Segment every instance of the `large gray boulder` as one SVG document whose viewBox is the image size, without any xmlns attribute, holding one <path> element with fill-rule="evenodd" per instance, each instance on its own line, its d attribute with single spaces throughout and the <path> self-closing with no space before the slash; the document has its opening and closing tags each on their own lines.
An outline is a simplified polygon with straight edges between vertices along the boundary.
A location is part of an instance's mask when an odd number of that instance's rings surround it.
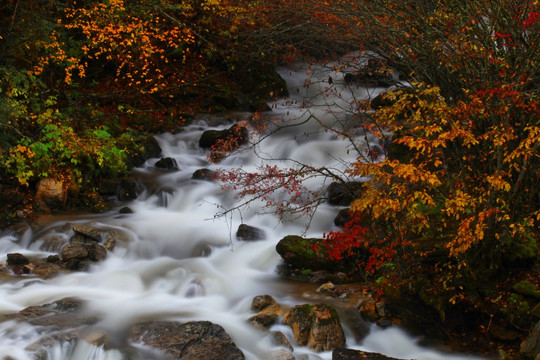
<svg viewBox="0 0 540 360">
<path fill-rule="evenodd" d="M 162 350 L 165 354 L 165 359 L 170 360 L 178 359 L 187 360 L 242 360 L 245 358 L 243 353 L 232 341 L 230 337 L 221 326 L 207 321 L 198 321 L 185 323 L 161 321 L 154 321 L 136 324 L 131 327 L 129 338 L 131 342 L 144 344 Z"/>
</svg>

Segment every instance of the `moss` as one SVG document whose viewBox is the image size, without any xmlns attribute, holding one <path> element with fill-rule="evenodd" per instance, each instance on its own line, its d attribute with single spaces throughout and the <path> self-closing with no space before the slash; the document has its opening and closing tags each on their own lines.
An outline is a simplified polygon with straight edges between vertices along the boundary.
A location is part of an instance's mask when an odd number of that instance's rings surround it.
<svg viewBox="0 0 540 360">
<path fill-rule="evenodd" d="M 508 259 L 513 263 L 519 263 L 523 264 L 534 263 L 537 259 L 539 249 L 537 245 L 536 240 L 533 236 L 522 235 L 522 236 L 517 237 L 509 239 L 506 244 L 508 248 Z"/>
<path fill-rule="evenodd" d="M 283 238 L 276 246 L 276 250 L 282 257 L 286 263 L 290 264 L 299 269 L 311 269 L 312 271 L 323 270 L 333 270 L 340 265 L 337 261 L 330 259 L 326 251 L 324 244 L 322 244 L 322 239 L 308 238 L 303 238 L 299 236 L 291 235 Z"/>
<path fill-rule="evenodd" d="M 512 289 L 518 294 L 535 298 L 540 300 L 540 292 L 536 285 L 533 283 L 527 280 L 523 280 L 513 285 Z"/>
</svg>

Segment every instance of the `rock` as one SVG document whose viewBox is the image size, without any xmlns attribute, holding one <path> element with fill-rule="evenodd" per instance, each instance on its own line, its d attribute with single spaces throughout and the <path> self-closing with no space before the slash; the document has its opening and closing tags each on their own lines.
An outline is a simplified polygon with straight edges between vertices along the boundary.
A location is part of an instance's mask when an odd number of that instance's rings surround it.
<svg viewBox="0 0 540 360">
<path fill-rule="evenodd" d="M 305 346 L 316 351 L 328 351 L 345 345 L 345 336 L 339 318 L 335 309 L 329 305 L 325 304 L 318 304 L 314 305 L 306 304 L 294 306 L 284 317 L 284 323 L 288 325 L 292 328 L 295 339 L 298 344 Z"/>
<path fill-rule="evenodd" d="M 117 194 L 118 200 L 123 201 L 128 201 L 136 199 L 139 193 L 143 192 L 143 187 L 136 179 L 132 178 L 127 178 L 121 180 L 119 184 L 119 188 Z"/>
<path fill-rule="evenodd" d="M 176 160 L 172 158 L 168 157 L 164 158 L 162 158 L 156 162 L 154 166 L 159 169 L 171 171 L 174 170 L 179 170 L 178 165 Z"/>
<path fill-rule="evenodd" d="M 261 240 L 265 240 L 266 236 L 264 231 L 255 227 L 244 224 L 240 224 L 238 229 L 236 235 L 239 240 L 252 241 Z"/>
<path fill-rule="evenodd" d="M 267 360 L 296 360 L 293 354 L 289 351 L 285 349 L 281 348 L 282 349 L 277 349 L 272 351 L 269 356 Z"/>
<path fill-rule="evenodd" d="M 37 187 L 36 194 L 36 198 L 39 203 L 43 203 L 47 208 L 52 209 L 58 209 L 63 207 L 66 201 L 67 197 L 67 188 L 66 190 L 62 181 L 57 180 L 50 178 L 44 178 L 39 181 Z"/>
<path fill-rule="evenodd" d="M 399 359 L 392 358 L 381 354 L 349 349 L 340 347 L 334 349 L 332 353 L 332 360 L 397 360 Z"/>
<path fill-rule="evenodd" d="M 276 302 L 274 298 L 269 295 L 261 295 L 257 296 L 253 299 L 251 309 L 258 312 L 257 314 L 249 318 L 248 321 L 253 325 L 258 328 L 263 329 L 268 329 L 278 321 L 280 312 L 280 306 Z"/>
<path fill-rule="evenodd" d="M 211 170 L 202 168 L 204 169 L 199 169 L 194 172 L 192 176 L 192 179 L 199 180 L 213 181 L 215 178 L 215 172 Z"/>
<path fill-rule="evenodd" d="M 331 205 L 348 206 L 351 202 L 360 197 L 364 184 L 361 182 L 349 182 L 345 183 L 339 182 L 334 182 L 329 185 L 327 192 L 328 201 Z"/>
<path fill-rule="evenodd" d="M 292 352 L 294 350 L 292 346 L 287 338 L 282 332 L 278 331 L 271 331 L 269 334 L 270 338 L 271 336 L 272 344 L 273 344 L 277 346 L 282 346 Z"/>
<path fill-rule="evenodd" d="M 11 254 L 7 254 L 7 264 L 11 266 L 17 266 L 26 265 L 30 263 L 30 261 L 23 255 L 19 253 L 9 253 Z"/>
<path fill-rule="evenodd" d="M 57 265 L 53 263 L 48 262 L 46 263 L 40 264 L 36 264 L 34 268 L 33 269 L 33 273 L 41 278 L 46 279 L 50 278 L 60 272 L 60 267 Z"/>
<path fill-rule="evenodd" d="M 190 322 L 182 324 L 178 322 L 155 321 L 136 324 L 131 327 L 129 336 L 130 342 L 140 343 L 160 349 L 166 354 L 166 359 L 170 359 L 195 360 L 199 359 L 212 360 L 243 360 L 245 357 L 241 350 L 237 348 L 229 336 L 221 326 L 207 321 Z"/>
<path fill-rule="evenodd" d="M 116 231 L 112 230 L 107 230 L 102 232 L 103 236 L 103 240 L 102 243 L 105 248 L 110 251 L 114 250 L 115 247 L 117 242 L 121 238 L 119 234 Z"/>
<path fill-rule="evenodd" d="M 78 311 L 81 307 L 83 303 L 79 300 L 74 298 L 65 298 L 52 303 L 39 306 L 35 306 L 29 307 L 19 312 L 16 316 L 17 319 L 23 320 L 33 325 L 46 327 L 50 330 L 63 330 L 72 329 L 81 326 L 94 324 L 99 320 L 95 316 L 80 315 Z"/>
<path fill-rule="evenodd" d="M 489 335 L 491 338 L 499 340 L 505 342 L 512 342 L 517 340 L 521 338 L 521 334 L 511 329 L 505 324 L 492 324 L 489 330 Z"/>
<path fill-rule="evenodd" d="M 324 359 L 316 355 L 312 354 L 303 354 L 296 357 L 296 360 L 322 360 Z"/>
<path fill-rule="evenodd" d="M 63 268 L 74 271 L 83 271 L 87 269 L 88 263 L 87 261 L 83 261 L 82 259 L 74 258 L 69 260 L 68 260 L 63 263 Z"/>
<path fill-rule="evenodd" d="M 248 321 L 254 326 L 260 329 L 268 329 L 277 322 L 278 318 L 279 318 L 279 314 L 271 311 L 270 309 L 274 307 L 269 307 L 255 315 L 249 318 Z M 277 309 L 279 313 L 279 306 Z"/>
<path fill-rule="evenodd" d="M 87 258 L 90 260 L 95 262 L 104 260 L 107 256 L 107 250 L 104 246 L 97 244 L 92 243 L 94 244 L 89 244 L 86 246 L 88 253 L 88 254 Z"/>
<path fill-rule="evenodd" d="M 133 212 L 133 210 L 131 208 L 127 207 L 122 207 L 119 211 L 120 214 L 132 214 Z"/>
<path fill-rule="evenodd" d="M 349 208 L 347 208 L 339 211 L 337 215 L 334 220 L 334 223 L 336 226 L 343 227 L 349 222 L 353 219 L 349 212 Z"/>
<path fill-rule="evenodd" d="M 82 244 L 68 244 L 61 250 L 60 255 L 61 260 L 66 262 L 71 260 L 74 259 L 84 259 L 88 257 L 88 252 L 87 247 Z"/>
<path fill-rule="evenodd" d="M 148 136 L 139 142 L 137 148 L 142 149 L 131 155 L 127 162 L 128 168 L 137 167 L 143 165 L 145 161 L 151 158 L 156 158 L 160 156 L 162 152 L 162 150 L 159 144 L 156 139 L 152 136 Z"/>
<path fill-rule="evenodd" d="M 318 270 L 324 269 L 329 270 L 337 269 L 339 262 L 330 259 L 325 249 L 325 245 L 322 243 L 322 239 L 310 238 L 303 238 L 299 236 L 289 235 L 280 240 L 276 246 L 276 250 L 286 263 L 293 265 L 295 267 L 303 269 Z"/>
<path fill-rule="evenodd" d="M 316 291 L 318 293 L 333 293 L 336 289 L 335 285 L 331 282 L 327 282 L 319 287 Z"/>
<path fill-rule="evenodd" d="M 249 318 L 248 321 L 253 325 L 261 329 L 268 329 L 278 321 L 280 312 L 280 306 L 274 302 L 274 303 L 263 307 L 257 314 Z"/>
<path fill-rule="evenodd" d="M 518 294 L 534 298 L 538 300 L 540 300 L 540 292 L 536 285 L 530 281 L 526 280 L 523 280 L 513 285 L 512 289 Z"/>
<path fill-rule="evenodd" d="M 272 296 L 268 295 L 260 295 L 255 297 L 252 301 L 251 310 L 258 312 L 269 306 L 276 304 L 275 300 Z"/>
<path fill-rule="evenodd" d="M 354 73 L 345 74 L 344 79 L 347 84 L 353 83 L 367 86 L 384 87 L 389 87 L 395 84 L 396 80 L 393 75 L 392 71 L 388 69 L 386 62 L 382 59 L 377 59 L 373 58 L 368 60 L 367 64 L 360 70 Z"/>
<path fill-rule="evenodd" d="M 98 229 L 91 225 L 74 224 L 73 223 L 72 228 L 75 233 L 80 235 L 87 239 L 98 242 L 102 241 L 101 230 Z"/>
<path fill-rule="evenodd" d="M 98 192 L 100 195 L 111 196 L 115 195 L 118 185 L 118 180 L 116 179 L 104 179 L 99 182 L 98 187 Z"/>
<path fill-rule="evenodd" d="M 42 245 L 40 246 L 40 250 L 44 251 L 55 252 L 59 252 L 62 247 L 68 243 L 68 241 L 65 236 L 59 235 L 53 235 L 44 239 Z"/>
<path fill-rule="evenodd" d="M 533 359 L 537 359 L 540 354 L 540 321 L 538 321 L 533 329 L 525 341 L 521 344 L 520 349 L 520 354 L 527 358 Z"/>
<path fill-rule="evenodd" d="M 370 105 L 372 110 L 377 110 L 382 108 L 385 107 L 393 105 L 395 101 L 391 100 L 386 96 L 387 92 L 384 92 L 371 99 Z"/>
<path fill-rule="evenodd" d="M 247 143 L 249 139 L 249 133 L 246 127 L 236 124 L 231 127 L 231 128 L 223 130 L 208 130 L 204 132 L 199 140 L 199 146 L 202 148 L 206 148 L 208 149 L 213 147 L 220 142 L 229 142 L 229 146 L 227 146 L 227 150 L 233 150 Z"/>
</svg>

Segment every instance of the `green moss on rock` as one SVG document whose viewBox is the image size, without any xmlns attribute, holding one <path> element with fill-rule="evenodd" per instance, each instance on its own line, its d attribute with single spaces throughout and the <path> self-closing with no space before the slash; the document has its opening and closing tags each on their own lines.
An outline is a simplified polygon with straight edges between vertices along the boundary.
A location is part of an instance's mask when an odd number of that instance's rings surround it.
<svg viewBox="0 0 540 360">
<path fill-rule="evenodd" d="M 334 270 L 340 264 L 336 261 L 331 259 L 327 253 L 321 239 L 311 238 L 303 238 L 299 236 L 291 235 L 283 238 L 276 246 L 276 250 L 281 256 L 285 262 L 301 269 L 322 270 Z"/>
<path fill-rule="evenodd" d="M 535 298 L 540 300 L 540 292 L 536 285 L 530 281 L 526 280 L 524 280 L 515 284 L 512 288 L 516 293 L 521 295 Z"/>
</svg>

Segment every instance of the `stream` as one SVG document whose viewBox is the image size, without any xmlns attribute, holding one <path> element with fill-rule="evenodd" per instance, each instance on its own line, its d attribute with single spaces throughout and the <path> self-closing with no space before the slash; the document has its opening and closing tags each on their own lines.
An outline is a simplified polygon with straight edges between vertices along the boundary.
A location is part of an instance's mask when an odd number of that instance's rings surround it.
<svg viewBox="0 0 540 360">
<path fill-rule="evenodd" d="M 207 320 L 221 325 L 249 360 L 264 359 L 274 348 L 263 332 L 254 328 L 245 320 L 254 314 L 250 309 L 253 296 L 270 293 L 281 305 L 290 306 L 308 302 L 292 284 L 279 278 L 275 269 L 282 260 L 275 250 L 276 242 L 290 234 L 321 237 L 323 233 L 337 229 L 332 220 L 341 208 L 322 203 L 312 217 L 279 216 L 267 211 L 264 204 L 256 201 L 220 217 L 215 215 L 239 205 L 234 193 L 224 191 L 217 182 L 193 180 L 191 175 L 200 168 L 232 170 L 241 166 L 245 171 L 256 171 L 261 166 L 295 167 L 298 162 L 316 167 L 325 167 L 340 175 L 357 158 L 351 143 L 326 129 L 349 126 L 354 100 L 375 96 L 385 89 L 350 86 L 345 83 L 342 73 L 328 66 L 297 66 L 278 70 L 289 86 L 290 97 L 269 103 L 272 113 L 260 114 L 267 119 L 279 119 L 288 126 L 274 133 L 269 129 L 257 145 L 234 153 L 215 165 L 207 160 L 208 152 L 197 145 L 204 130 L 229 128 L 231 123 L 215 126 L 215 116 L 203 116 L 177 134 L 166 133 L 155 136 L 163 150 L 162 157 L 175 158 L 179 171 L 159 171 L 153 165 L 160 159 L 150 159 L 134 172 L 146 185 L 144 192 L 135 200 L 119 205 L 105 214 L 54 215 L 39 220 L 39 224 L 20 236 L 7 232 L 0 233 L 0 262 L 5 263 L 7 254 L 17 252 L 29 257 L 46 257 L 54 253 L 42 250 L 46 239 L 69 236 L 61 229 L 67 223 L 92 224 L 97 227 L 116 231 L 123 236 L 104 261 L 93 263 L 87 271 L 64 273 L 46 280 L 30 275 L 2 278 L 0 285 L 0 315 L 14 313 L 30 306 L 46 304 L 67 297 L 74 297 L 84 300 L 84 314 L 97 315 L 102 319 L 93 327 L 106 331 L 112 339 L 133 323 L 149 320 L 171 320 L 178 321 Z M 398 328 L 383 329 L 373 325 L 369 335 L 359 342 L 352 337 L 352 331 L 346 328 L 347 347 L 404 359 L 438 360 L 472 359 L 461 354 L 445 354 L 418 346 L 415 339 Z M 25 349 L 43 335 L 31 325 L 15 321 L 0 322 L 0 359 L 33 359 Z M 78 341 L 52 344 L 48 351 L 48 360 L 104 360 L 123 359 L 121 352 Z M 266 239 L 259 241 L 240 241 L 235 236 L 237 228 L 242 223 L 264 230 Z M 331 181 L 321 177 L 308 180 L 305 186 L 323 195 Z M 307 355 L 307 359 L 331 359 L 331 352 L 314 353 L 307 348 L 296 346 L 294 356 Z M 355 140 L 366 148 L 378 146 L 377 140 L 368 134 L 358 131 Z M 274 325 L 293 342 L 292 333 L 285 325 Z M 247 119 L 251 113 L 236 113 L 227 115 L 238 119 Z M 119 214 L 118 210 L 126 205 L 133 210 L 133 214 Z M 284 194 L 274 193 L 275 199 L 281 199 Z"/>
</svg>

